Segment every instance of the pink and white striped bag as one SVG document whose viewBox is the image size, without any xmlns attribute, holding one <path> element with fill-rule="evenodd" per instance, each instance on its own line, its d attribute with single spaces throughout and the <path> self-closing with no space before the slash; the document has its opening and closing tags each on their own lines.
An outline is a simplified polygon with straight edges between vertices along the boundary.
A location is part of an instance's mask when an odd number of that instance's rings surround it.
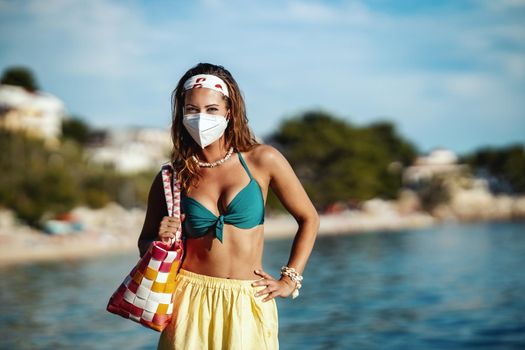
<svg viewBox="0 0 525 350">
<path fill-rule="evenodd" d="M 182 230 L 180 226 L 175 238 L 166 243 L 159 241 L 153 241 L 148 250 L 113 294 L 108 302 L 107 311 L 132 320 L 157 331 L 161 332 L 171 320 L 173 309 L 173 296 L 175 289 L 175 279 L 180 267 L 183 257 Z M 171 164 L 168 162 L 163 164 L 161 169 L 165 196 L 169 215 L 180 219 L 180 183 L 178 182 Z M 172 188 L 172 178 L 174 183 Z"/>
</svg>

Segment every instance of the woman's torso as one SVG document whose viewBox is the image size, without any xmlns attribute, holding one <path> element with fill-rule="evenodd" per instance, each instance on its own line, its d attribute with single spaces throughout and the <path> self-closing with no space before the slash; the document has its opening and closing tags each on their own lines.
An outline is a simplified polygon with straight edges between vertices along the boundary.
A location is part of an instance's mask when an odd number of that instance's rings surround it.
<svg viewBox="0 0 525 350">
<path fill-rule="evenodd" d="M 264 207 L 266 200 L 268 184 L 265 174 L 254 166 L 252 159 L 254 150 L 243 153 L 234 152 L 229 160 L 218 167 L 201 169 L 202 175 L 197 186 L 188 190 L 183 196 L 182 208 L 187 210 L 184 224 L 184 230 L 187 238 L 185 256 L 182 266 L 185 270 L 216 277 L 236 279 L 258 279 L 254 269 L 262 269 L 262 260 L 264 241 Z M 223 222 L 215 224 L 216 219 Z"/>
</svg>

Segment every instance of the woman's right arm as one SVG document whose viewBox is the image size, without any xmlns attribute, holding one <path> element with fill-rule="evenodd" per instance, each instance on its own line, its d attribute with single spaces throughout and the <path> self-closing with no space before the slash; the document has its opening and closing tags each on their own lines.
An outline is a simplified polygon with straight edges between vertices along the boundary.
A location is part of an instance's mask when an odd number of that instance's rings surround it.
<svg viewBox="0 0 525 350">
<path fill-rule="evenodd" d="M 159 240 L 159 229 L 162 218 L 168 215 L 168 214 L 164 192 L 162 177 L 162 173 L 159 172 L 153 181 L 148 196 L 147 210 L 146 211 L 145 220 L 138 241 L 138 246 L 140 257 L 144 255 L 148 249 L 151 243 L 155 240 Z"/>
</svg>

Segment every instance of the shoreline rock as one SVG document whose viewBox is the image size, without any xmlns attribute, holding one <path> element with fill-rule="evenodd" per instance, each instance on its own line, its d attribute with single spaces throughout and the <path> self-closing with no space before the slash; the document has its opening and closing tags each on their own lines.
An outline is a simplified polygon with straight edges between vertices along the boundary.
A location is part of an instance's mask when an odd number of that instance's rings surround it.
<svg viewBox="0 0 525 350">
<path fill-rule="evenodd" d="M 50 235 L 19 223 L 11 210 L 0 209 L 0 267 L 9 265 L 94 257 L 104 255 L 128 252 L 136 250 L 138 259 L 137 241 L 143 224 L 145 211 L 138 209 L 126 210 L 114 202 L 101 209 L 91 209 L 84 207 L 75 208 L 71 213 L 80 219 L 85 229 L 79 232 Z M 338 213 L 322 214 L 318 236 L 329 235 L 354 234 L 378 231 L 394 231 L 427 227 L 444 222 L 464 222 L 498 220 L 509 220 L 525 217 L 525 197 L 511 198 L 503 197 L 492 200 L 476 201 L 474 197 L 459 197 L 453 202 L 435 209 L 432 214 L 421 211 L 418 204 L 410 194 L 405 193 L 399 201 L 389 201 L 374 199 L 364 202 L 360 210 L 344 210 Z M 292 237 L 297 233 L 298 225 L 290 214 L 268 216 L 265 220 L 265 239 L 274 239 Z"/>
</svg>

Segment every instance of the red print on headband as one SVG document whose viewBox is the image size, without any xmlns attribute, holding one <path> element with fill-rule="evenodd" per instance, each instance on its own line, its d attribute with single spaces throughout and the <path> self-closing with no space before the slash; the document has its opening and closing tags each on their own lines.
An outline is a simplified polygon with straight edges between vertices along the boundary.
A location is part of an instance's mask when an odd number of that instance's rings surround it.
<svg viewBox="0 0 525 350">
<path fill-rule="evenodd" d="M 197 78 L 195 83 L 192 88 L 202 88 L 202 83 L 199 82 L 203 82 L 207 79 L 204 77 L 199 77 L 201 78 Z"/>
</svg>

